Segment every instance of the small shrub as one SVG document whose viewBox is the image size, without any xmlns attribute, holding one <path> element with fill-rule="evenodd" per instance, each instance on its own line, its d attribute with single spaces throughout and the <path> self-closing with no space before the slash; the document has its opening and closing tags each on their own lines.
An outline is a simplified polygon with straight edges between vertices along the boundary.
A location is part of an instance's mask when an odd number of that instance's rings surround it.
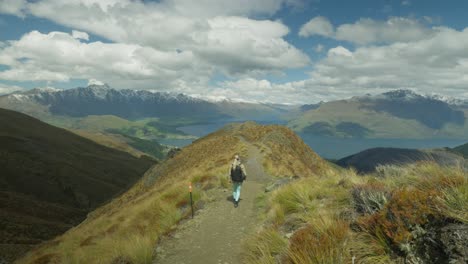
<svg viewBox="0 0 468 264">
<path fill-rule="evenodd" d="M 358 185 L 353 188 L 351 192 L 355 209 L 358 213 L 365 214 L 372 214 L 380 210 L 384 207 L 387 202 L 389 197 L 389 193 L 384 184 L 377 182 L 372 182 L 370 183 Z"/>
<path fill-rule="evenodd" d="M 403 166 L 387 165 L 378 165 L 375 169 L 375 173 L 377 177 L 382 177 L 380 178 L 389 177 L 400 177 L 405 175 L 408 173 L 408 169 Z"/>
<path fill-rule="evenodd" d="M 439 207 L 438 202 L 436 198 L 438 194 L 436 190 L 428 191 L 422 191 L 417 189 L 406 188 L 395 191 L 392 195 L 390 200 L 383 209 L 369 216 L 365 216 L 360 219 L 360 225 L 365 230 L 376 237 L 385 241 L 392 250 L 398 254 L 403 256 L 409 253 L 405 246 L 415 237 L 413 232 L 417 226 L 424 226 L 431 221 L 441 218 L 441 215 L 433 209 Z"/>
</svg>

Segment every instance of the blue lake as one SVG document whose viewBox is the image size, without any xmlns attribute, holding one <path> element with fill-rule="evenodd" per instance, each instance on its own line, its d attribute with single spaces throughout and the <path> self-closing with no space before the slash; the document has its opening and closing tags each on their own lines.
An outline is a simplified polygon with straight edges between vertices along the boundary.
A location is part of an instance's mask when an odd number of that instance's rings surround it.
<svg viewBox="0 0 468 264">
<path fill-rule="evenodd" d="M 333 159 L 337 159 L 342 158 L 369 148 L 382 147 L 409 148 L 415 148 L 419 149 L 426 148 L 430 148 L 453 147 L 467 143 L 468 140 L 458 139 L 388 139 L 382 138 L 377 139 L 361 138 L 338 138 L 317 136 L 308 134 L 299 134 L 306 144 L 307 144 L 317 153 L 324 158 Z M 188 126 L 186 126 L 177 129 L 191 135 L 202 137 L 219 129 L 229 122 L 224 122 L 220 123 Z M 192 140 L 161 140 L 161 143 L 174 146 L 183 147 L 192 143 Z M 266 123 L 274 123 L 272 122 L 263 122 Z"/>
</svg>

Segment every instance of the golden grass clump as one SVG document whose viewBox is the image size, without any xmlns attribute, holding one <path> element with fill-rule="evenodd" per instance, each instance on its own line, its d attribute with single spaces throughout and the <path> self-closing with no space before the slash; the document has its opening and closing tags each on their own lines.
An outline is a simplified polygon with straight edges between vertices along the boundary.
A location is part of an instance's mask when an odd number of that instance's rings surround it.
<svg viewBox="0 0 468 264">
<path fill-rule="evenodd" d="M 265 263 L 272 264 L 278 263 L 282 256 L 286 255 L 288 243 L 287 239 L 282 236 L 277 230 L 271 228 L 262 230 L 248 239 L 244 245 L 245 251 L 244 260 L 246 263 L 267 264 Z"/>
<path fill-rule="evenodd" d="M 349 222 L 343 220 L 330 218 L 321 218 L 310 222 L 304 227 L 296 231 L 289 241 L 289 247 L 285 263 L 304 264 L 322 264 L 327 263 L 331 264 L 338 263 L 348 263 L 350 260 L 349 242 L 350 234 Z"/>
</svg>

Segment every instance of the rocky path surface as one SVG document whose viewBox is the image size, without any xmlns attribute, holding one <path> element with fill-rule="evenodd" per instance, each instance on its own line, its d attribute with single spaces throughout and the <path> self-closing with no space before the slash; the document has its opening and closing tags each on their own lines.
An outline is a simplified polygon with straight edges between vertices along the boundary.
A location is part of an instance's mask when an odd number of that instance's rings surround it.
<svg viewBox="0 0 468 264">
<path fill-rule="evenodd" d="M 217 189 L 212 192 L 213 202 L 208 203 L 205 208 L 197 212 L 194 219 L 189 220 L 179 226 L 177 231 L 169 237 L 163 239 L 156 249 L 157 256 L 152 263 L 165 264 L 231 264 L 242 263 L 242 250 L 241 245 L 246 236 L 254 231 L 258 223 L 258 211 L 255 205 L 255 198 L 264 191 L 265 184 L 269 177 L 263 170 L 262 161 L 263 158 L 259 150 L 253 146 L 249 146 L 247 157 L 243 157 L 248 176 L 242 187 L 241 194 L 241 199 L 238 208 L 234 208 L 232 201 L 232 194 L 231 190 L 227 190 Z"/>
</svg>

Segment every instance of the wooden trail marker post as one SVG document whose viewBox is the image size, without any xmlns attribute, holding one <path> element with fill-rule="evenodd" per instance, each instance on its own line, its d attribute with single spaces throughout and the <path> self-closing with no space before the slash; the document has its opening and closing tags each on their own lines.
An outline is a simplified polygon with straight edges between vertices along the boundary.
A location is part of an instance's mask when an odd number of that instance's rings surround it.
<svg viewBox="0 0 468 264">
<path fill-rule="evenodd" d="M 190 201 L 191 206 L 191 210 L 192 220 L 194 217 L 193 205 L 192 190 L 192 183 L 189 184 Z"/>
</svg>

